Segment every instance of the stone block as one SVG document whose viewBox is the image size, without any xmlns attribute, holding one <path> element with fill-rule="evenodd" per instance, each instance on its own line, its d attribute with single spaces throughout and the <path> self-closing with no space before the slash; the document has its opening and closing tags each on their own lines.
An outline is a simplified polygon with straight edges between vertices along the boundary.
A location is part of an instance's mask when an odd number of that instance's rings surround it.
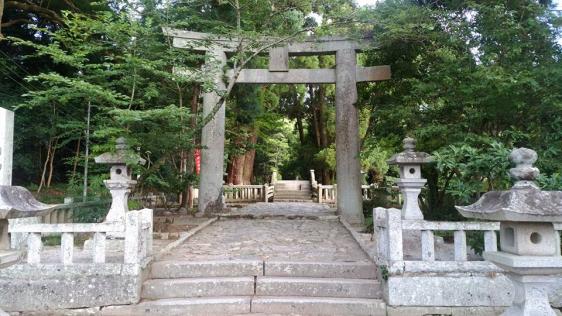
<svg viewBox="0 0 562 316">
<path fill-rule="evenodd" d="M 295 277 L 326 278 L 344 278 L 367 279 L 376 279 L 377 275 L 376 266 L 371 262 L 298 262 L 276 261 L 265 261 L 265 276 L 272 276 Z"/>
<path fill-rule="evenodd" d="M 254 277 L 216 277 L 214 278 L 192 278 L 170 279 L 154 279 L 146 281 L 143 286 L 142 298 L 153 300 L 157 299 L 176 298 L 203 297 L 234 296 L 250 296 L 254 294 Z"/>
<path fill-rule="evenodd" d="M 261 296 L 288 296 L 311 297 L 371 298 L 381 298 L 381 293 L 379 282 L 375 280 L 357 279 L 339 279 L 317 278 L 300 278 L 278 277 L 258 277 L 256 285 L 256 295 Z"/>
<path fill-rule="evenodd" d="M 312 316 L 327 315 L 353 315 L 358 316 L 362 315 L 377 316 L 386 316 L 386 304 L 381 300 L 373 299 L 329 298 L 315 298 L 293 297 L 263 297 L 257 296 L 252 301 L 252 313 L 283 314 L 292 314 Z"/>
<path fill-rule="evenodd" d="M 502 251 L 518 255 L 527 256 L 553 256 L 557 254 L 559 250 L 557 247 L 558 243 L 552 223 L 520 222 L 502 222 L 500 233 L 500 245 Z"/>
<path fill-rule="evenodd" d="M 137 305 L 127 306 L 111 306 L 101 309 L 101 316 L 145 315 L 156 316 L 181 316 L 190 315 L 188 316 L 228 315 L 245 314 L 250 313 L 251 297 L 215 297 L 213 298 L 200 298 L 178 299 L 164 299 L 160 300 L 143 302 Z"/>
<path fill-rule="evenodd" d="M 140 267 L 117 264 L 108 264 L 100 265 L 94 264 L 54 265 L 46 265 L 42 264 L 32 265 L 18 264 L 0 270 L 0 308 L 8 312 L 25 311 L 33 311 L 37 312 L 61 309 L 90 307 L 137 303 L 140 299 L 142 280 Z"/>
<path fill-rule="evenodd" d="M 254 276 L 263 275 L 263 262 L 259 260 L 214 260 L 212 261 L 157 261 L 152 264 L 151 275 L 152 278 L 185 278 L 208 277 L 225 277 L 248 276 Z"/>
<path fill-rule="evenodd" d="M 0 185 L 12 185 L 12 171 L 13 149 L 14 118 L 14 112 L 7 110 L 3 108 L 0 108 Z"/>
<path fill-rule="evenodd" d="M 510 306 L 513 299 L 513 287 L 510 280 L 500 273 L 481 274 L 471 273 L 454 274 L 449 275 L 429 274 L 425 275 L 407 276 L 390 276 L 384 289 L 388 304 L 394 306 L 461 306 L 465 307 L 478 306 Z"/>
</svg>

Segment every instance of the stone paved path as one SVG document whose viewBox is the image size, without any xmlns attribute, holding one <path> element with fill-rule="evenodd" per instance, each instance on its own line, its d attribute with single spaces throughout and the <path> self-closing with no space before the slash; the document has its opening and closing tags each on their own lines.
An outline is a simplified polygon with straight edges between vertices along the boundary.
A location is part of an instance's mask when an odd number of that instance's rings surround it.
<svg viewBox="0 0 562 316">
<path fill-rule="evenodd" d="M 289 216 L 316 217 L 331 216 L 335 215 L 335 210 L 326 205 L 316 203 L 300 202 L 283 202 L 267 203 L 261 202 L 259 203 L 251 204 L 239 209 L 235 209 L 230 212 L 230 214 L 237 215 L 271 216 Z"/>
<path fill-rule="evenodd" d="M 369 261 L 367 256 L 346 229 L 338 220 L 276 219 L 223 219 L 214 223 L 189 239 L 161 260 L 190 260 L 253 259 L 295 261 L 342 262 L 357 261 Z"/>
</svg>

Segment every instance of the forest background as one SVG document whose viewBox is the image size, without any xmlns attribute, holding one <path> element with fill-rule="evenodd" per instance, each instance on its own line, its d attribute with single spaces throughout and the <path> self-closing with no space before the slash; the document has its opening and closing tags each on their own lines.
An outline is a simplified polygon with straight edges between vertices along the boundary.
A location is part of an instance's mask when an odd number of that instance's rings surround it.
<svg viewBox="0 0 562 316">
<path fill-rule="evenodd" d="M 470 203 L 487 191 L 510 187 L 508 153 L 512 147 L 524 146 L 535 149 L 539 154 L 540 184 L 545 189 L 562 189 L 562 48 L 559 42 L 562 18 L 551 1 L 513 0 L 462 1 L 458 0 L 385 0 L 371 6 L 359 6 L 351 0 L 122 0 L 93 2 L 85 0 L 0 0 L 0 106 L 16 112 L 14 163 L 14 184 L 29 187 L 45 201 L 60 201 L 63 196 L 79 196 L 85 191 L 90 198 L 107 194 L 102 182 L 108 175 L 107 168 L 93 163 L 93 156 L 112 149 L 116 138 L 125 135 L 132 149 L 148 161 L 146 165 L 134 167 L 139 181 L 137 192 L 163 192 L 187 204 L 187 188 L 197 183 L 194 160 L 205 118 L 201 116 L 201 93 L 215 89 L 201 68 L 205 56 L 173 48 L 161 27 L 172 27 L 253 40 L 266 35 L 297 39 L 309 35 L 342 35 L 352 38 L 369 37 L 370 48 L 358 56 L 358 63 L 365 66 L 391 65 L 392 80 L 358 85 L 361 122 L 361 160 L 366 182 L 389 188 L 398 171 L 385 164 L 391 154 L 402 151 L 401 142 L 406 135 L 417 138 L 417 149 L 433 154 L 436 160 L 422 170 L 429 183 L 422 195 L 423 209 L 427 219 L 458 219 L 453 205 Z M 297 85 L 239 85 L 227 95 L 227 139 L 225 159 L 225 183 L 243 184 L 268 182 L 274 169 L 287 179 L 308 179 L 310 169 L 315 169 L 319 183 L 335 183 L 335 94 L 334 85 L 305 84 Z M 291 58 L 292 68 L 331 68 L 336 65 L 333 56 Z M 254 68 L 267 68 L 266 58 L 257 56 L 247 62 Z M 249 54 L 241 50 L 229 60 L 231 66 L 243 60 Z M 385 196 L 364 205 L 365 209 L 386 204 Z M 191 69 L 189 77 L 173 73 L 174 66 Z"/>
</svg>

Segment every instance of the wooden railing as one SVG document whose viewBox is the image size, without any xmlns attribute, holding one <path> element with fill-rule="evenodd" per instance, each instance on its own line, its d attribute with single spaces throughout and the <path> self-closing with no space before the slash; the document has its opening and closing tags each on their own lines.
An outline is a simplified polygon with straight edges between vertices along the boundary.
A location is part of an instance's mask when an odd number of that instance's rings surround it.
<svg viewBox="0 0 562 316">
<path fill-rule="evenodd" d="M 236 202 L 242 202 L 246 203 L 255 202 L 269 202 L 270 198 L 273 197 L 273 187 L 268 185 L 224 185 L 224 192 L 225 202 L 229 203 Z"/>
<path fill-rule="evenodd" d="M 93 233 L 93 263 L 101 264 L 106 262 L 106 238 L 108 234 L 120 234 L 124 235 L 124 255 L 123 259 L 125 264 L 139 264 L 152 253 L 153 212 L 150 208 L 137 211 L 131 211 L 127 213 L 125 223 L 77 223 L 71 224 L 67 223 L 63 224 L 21 224 L 10 229 L 10 233 L 27 233 L 27 263 L 32 264 L 40 264 L 43 245 L 41 238 L 43 234 L 61 234 L 61 240 L 60 257 L 63 265 L 70 265 L 74 264 L 74 244 L 75 234 L 82 233 Z"/>
</svg>

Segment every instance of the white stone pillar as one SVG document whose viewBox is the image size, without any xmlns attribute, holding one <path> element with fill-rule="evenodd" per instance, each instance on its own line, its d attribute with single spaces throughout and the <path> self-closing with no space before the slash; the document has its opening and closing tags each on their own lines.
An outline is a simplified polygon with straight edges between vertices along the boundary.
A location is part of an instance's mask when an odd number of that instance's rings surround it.
<svg viewBox="0 0 562 316">
<path fill-rule="evenodd" d="M 129 211 L 128 206 L 128 199 L 130 194 L 132 190 L 136 184 L 136 181 L 132 180 L 125 180 L 121 181 L 117 180 L 104 180 L 104 184 L 109 190 L 112 197 L 112 202 L 110 208 L 104 222 L 116 222 L 125 223 L 125 214 Z"/>
<path fill-rule="evenodd" d="M 336 52 L 336 151 L 337 207 L 338 213 L 351 224 L 360 225 L 364 222 L 362 207 L 361 180 L 360 158 L 359 119 L 358 109 L 356 107 L 357 98 L 356 75 L 356 54 L 354 49 L 343 49 Z"/>
<path fill-rule="evenodd" d="M 202 134 L 201 167 L 198 202 L 198 214 L 214 213 L 221 212 L 224 206 L 223 190 L 224 156 L 225 128 L 225 105 L 224 101 L 219 110 L 210 121 L 203 127 Z M 206 117 L 220 100 L 219 91 L 227 90 L 223 78 L 223 69 L 226 64 L 227 59 L 225 53 L 219 50 L 212 50 L 207 52 L 209 58 L 206 65 L 207 72 L 213 72 L 215 86 L 218 91 L 207 92 L 203 96 L 203 117 Z"/>
<path fill-rule="evenodd" d="M 14 122 L 14 113 L 10 111 L 0 107 L 0 185 L 12 185 L 12 170 L 13 144 Z"/>
</svg>

